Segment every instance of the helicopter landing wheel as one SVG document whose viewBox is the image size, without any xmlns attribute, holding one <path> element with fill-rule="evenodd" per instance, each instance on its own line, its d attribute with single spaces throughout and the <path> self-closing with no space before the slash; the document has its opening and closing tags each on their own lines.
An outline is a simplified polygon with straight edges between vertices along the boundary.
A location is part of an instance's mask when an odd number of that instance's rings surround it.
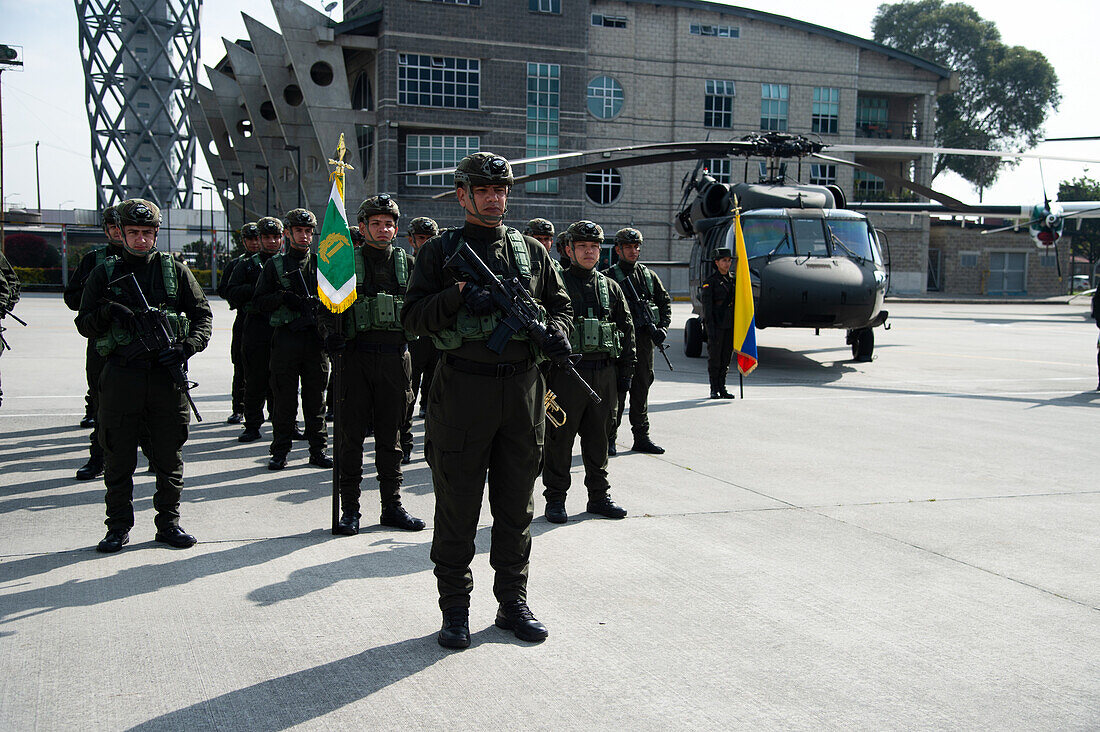
<svg viewBox="0 0 1100 732">
<path fill-rule="evenodd" d="M 699 318 L 694 317 L 687 320 L 684 330 L 684 355 L 691 358 L 697 358 L 701 356 L 703 340 L 704 340 L 701 322 Z"/>
<path fill-rule="evenodd" d="M 871 362 L 874 348 L 874 334 L 872 328 L 862 328 L 850 331 L 847 338 L 848 342 L 851 346 L 853 359 L 859 362 Z"/>
</svg>

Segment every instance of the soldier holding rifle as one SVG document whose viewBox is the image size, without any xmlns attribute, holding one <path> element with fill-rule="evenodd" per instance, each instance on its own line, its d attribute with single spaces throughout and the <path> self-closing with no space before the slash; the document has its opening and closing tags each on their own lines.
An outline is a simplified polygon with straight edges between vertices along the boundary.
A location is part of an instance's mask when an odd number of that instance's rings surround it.
<svg viewBox="0 0 1100 732">
<path fill-rule="evenodd" d="M 178 548 L 192 547 L 196 540 L 179 526 L 179 509 L 183 480 L 182 447 L 187 438 L 190 410 L 185 371 L 187 359 L 207 346 L 211 333 L 212 313 L 200 286 L 186 265 L 155 249 L 161 218 L 156 204 L 140 199 L 129 199 L 118 206 L 124 252 L 121 257 L 110 257 L 92 271 L 84 288 L 76 323 L 81 334 L 96 341 L 96 349 L 107 358 L 100 379 L 98 422 L 103 450 L 107 533 L 96 549 L 102 552 L 115 552 L 128 542 L 134 519 L 132 496 L 138 444 L 141 439 L 156 475 L 155 509 L 156 541 Z"/>
<path fill-rule="evenodd" d="M 429 391 L 425 453 L 432 470 L 436 502 L 432 553 L 444 622 L 437 639 L 446 648 L 465 648 L 470 644 L 469 605 L 474 582 L 470 568 L 486 479 L 493 524 L 490 563 L 495 571 L 494 593 L 499 603 L 495 624 L 528 641 L 541 641 L 549 633 L 527 606 L 527 579 L 531 546 L 530 524 L 533 512 L 533 485 L 540 468 L 544 438 L 544 382 L 535 361 L 543 357 L 567 364 L 572 314 L 569 298 L 541 243 L 503 225 L 508 195 L 514 180 L 509 162 L 497 155 L 480 151 L 461 160 L 455 172 L 456 195 L 465 215 L 465 225 L 429 240 L 418 255 L 401 321 L 413 334 L 430 336 L 442 353 Z M 503 309 L 499 290 L 476 284 L 446 265 L 464 248 L 494 275 L 506 277 L 528 297 L 522 312 L 536 311 L 542 322 L 522 323 Z"/>
</svg>

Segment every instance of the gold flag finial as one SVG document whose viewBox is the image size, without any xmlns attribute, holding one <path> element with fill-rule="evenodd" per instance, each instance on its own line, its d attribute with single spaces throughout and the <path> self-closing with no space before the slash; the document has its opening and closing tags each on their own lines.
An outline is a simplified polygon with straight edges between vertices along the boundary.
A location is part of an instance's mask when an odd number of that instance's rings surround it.
<svg viewBox="0 0 1100 732">
<path fill-rule="evenodd" d="M 340 135 L 336 151 L 336 159 L 329 159 L 327 163 L 335 168 L 330 174 L 330 181 L 337 176 L 343 177 L 344 170 L 354 170 L 353 166 L 344 162 L 344 159 L 347 149 L 345 145 L 344 133 L 340 133 Z"/>
</svg>

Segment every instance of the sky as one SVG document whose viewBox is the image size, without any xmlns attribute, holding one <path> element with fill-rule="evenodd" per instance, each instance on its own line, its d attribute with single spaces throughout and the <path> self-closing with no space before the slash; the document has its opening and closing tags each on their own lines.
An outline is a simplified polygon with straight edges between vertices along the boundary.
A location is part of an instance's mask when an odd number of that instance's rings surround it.
<svg viewBox="0 0 1100 732">
<path fill-rule="evenodd" d="M 90 160 L 90 139 L 84 97 L 84 80 L 77 40 L 77 20 L 73 0 L 0 0 L 0 43 L 22 45 L 26 68 L 21 72 L 6 71 L 0 74 L 3 120 L 4 201 L 8 204 L 36 208 L 35 142 L 39 142 L 39 182 L 42 208 L 95 208 L 95 182 Z M 1095 0 L 1049 0 L 1041 6 L 1016 0 L 971 0 L 968 4 L 997 25 L 1005 43 L 1041 51 L 1056 69 L 1063 98 L 1059 110 L 1049 117 L 1044 129 L 1047 137 L 1100 135 L 1100 96 L 1096 92 L 1094 70 L 1100 67 L 1100 46 L 1095 39 Z M 867 38 L 879 0 L 846 0 L 829 4 L 814 0 L 733 0 L 724 3 L 780 14 Z M 246 38 L 241 12 L 277 28 L 269 0 L 206 0 L 202 10 L 201 63 L 214 64 L 225 54 L 221 38 Z M 985 202 L 1018 205 L 1042 201 L 1039 163 L 1025 160 L 1016 169 L 1002 173 L 1000 180 L 984 194 Z M 1049 194 L 1056 194 L 1058 181 L 1085 175 L 1100 179 L 1100 164 L 1087 164 L 1047 161 L 1041 165 Z M 1035 150 L 1049 154 L 1100 158 L 1100 141 L 1079 143 L 1046 143 Z M 977 201 L 977 193 L 965 182 L 953 176 L 940 175 L 932 186 L 966 201 Z M 200 153 L 197 175 L 210 178 Z M 320 9 L 321 0 L 308 0 L 311 5 Z M 340 7 L 333 14 L 339 20 Z"/>
</svg>

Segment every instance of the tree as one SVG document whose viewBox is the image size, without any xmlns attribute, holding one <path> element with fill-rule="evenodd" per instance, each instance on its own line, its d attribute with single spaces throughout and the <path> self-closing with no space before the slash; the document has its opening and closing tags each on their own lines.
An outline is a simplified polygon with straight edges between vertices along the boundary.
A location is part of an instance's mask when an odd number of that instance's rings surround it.
<svg viewBox="0 0 1100 732">
<path fill-rule="evenodd" d="M 1042 138 L 1042 127 L 1050 112 L 1057 109 L 1061 99 L 1055 70 L 1041 53 L 1018 46 L 1005 46 L 994 23 L 984 19 L 970 6 L 959 2 L 946 4 L 941 0 L 921 0 L 914 2 L 880 5 L 873 22 L 873 36 L 876 41 L 921 57 L 958 72 L 959 91 L 938 96 L 934 141 L 938 146 L 1006 151 L 1034 147 Z M 991 186 L 1003 167 L 1016 164 L 983 157 L 943 155 L 936 157 L 932 178 L 950 169 L 980 190 Z"/>
<path fill-rule="evenodd" d="M 60 252 L 39 235 L 28 233 L 14 233 L 5 237 L 5 247 L 7 257 L 13 266 L 36 268 L 60 268 L 61 258 Z"/>
<path fill-rule="evenodd" d="M 1066 225 L 1067 233 L 1072 236 L 1071 255 L 1087 257 L 1089 264 L 1089 276 L 1093 273 L 1100 255 L 1100 221 L 1093 219 L 1080 219 L 1075 222 L 1072 218 Z M 1059 183 L 1058 200 L 1100 201 L 1100 181 L 1083 176 L 1082 177 Z M 1080 228 L 1076 228 L 1079 222 Z"/>
</svg>

